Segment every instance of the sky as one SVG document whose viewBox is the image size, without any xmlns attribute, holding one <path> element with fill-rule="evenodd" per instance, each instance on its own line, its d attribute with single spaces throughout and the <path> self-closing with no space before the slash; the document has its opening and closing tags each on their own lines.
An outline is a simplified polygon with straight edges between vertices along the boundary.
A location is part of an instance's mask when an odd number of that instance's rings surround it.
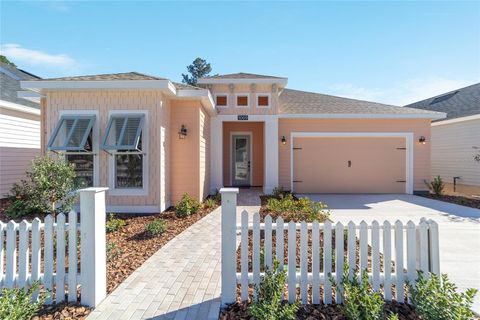
<svg viewBox="0 0 480 320">
<path fill-rule="evenodd" d="M 399 105 L 403 105 L 469 85 L 480 81 L 480 1 L 462 2 L 435 1 L 371 2 L 356 1 L 316 2 L 231 2 L 97 1 L 0 1 L 0 51 L 20 68 L 45 78 L 78 75 L 136 71 L 180 81 L 187 67 L 197 56 L 205 59 L 212 64 L 212 74 L 245 72 L 288 77 L 289 88 Z"/>
</svg>

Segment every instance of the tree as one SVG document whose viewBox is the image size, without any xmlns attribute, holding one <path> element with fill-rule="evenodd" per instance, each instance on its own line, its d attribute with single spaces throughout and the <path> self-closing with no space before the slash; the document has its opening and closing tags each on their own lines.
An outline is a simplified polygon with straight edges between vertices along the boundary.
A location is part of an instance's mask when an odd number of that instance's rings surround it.
<svg viewBox="0 0 480 320">
<path fill-rule="evenodd" d="M 11 66 L 16 67 L 16 66 L 13 62 L 9 61 L 9 60 L 6 56 L 2 55 L 0 55 L 0 60 L 1 62 Z"/>
<path fill-rule="evenodd" d="M 207 61 L 201 58 L 196 58 L 188 67 L 187 65 L 187 70 L 189 74 L 182 74 L 183 80 L 182 78 L 182 82 L 191 85 L 196 85 L 198 79 L 206 76 L 210 73 L 212 69 L 210 63 L 207 63 Z"/>
</svg>

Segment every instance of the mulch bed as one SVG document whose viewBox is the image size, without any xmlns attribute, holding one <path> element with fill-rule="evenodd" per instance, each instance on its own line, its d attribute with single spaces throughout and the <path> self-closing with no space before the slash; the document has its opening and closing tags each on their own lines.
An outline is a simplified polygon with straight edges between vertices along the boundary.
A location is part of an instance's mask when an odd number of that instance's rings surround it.
<svg viewBox="0 0 480 320">
<path fill-rule="evenodd" d="M 438 196 L 433 194 L 428 194 L 430 195 L 424 195 L 424 197 L 441 201 L 452 203 L 469 207 L 473 208 L 480 209 L 480 197 L 479 199 L 468 197 L 463 196 L 445 195 Z"/>
</svg>

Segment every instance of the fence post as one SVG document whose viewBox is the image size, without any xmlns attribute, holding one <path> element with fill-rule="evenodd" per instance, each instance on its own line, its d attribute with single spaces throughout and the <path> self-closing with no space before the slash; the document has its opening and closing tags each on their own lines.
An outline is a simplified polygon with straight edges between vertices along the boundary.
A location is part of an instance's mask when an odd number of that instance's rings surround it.
<svg viewBox="0 0 480 320">
<path fill-rule="evenodd" d="M 238 188 L 220 188 L 221 198 L 221 302 L 223 306 L 235 302 L 236 294 L 236 211 Z"/>
<path fill-rule="evenodd" d="M 106 297 L 106 239 L 105 222 L 106 218 L 105 197 L 105 192 L 109 188 L 97 188 L 93 187 L 79 190 L 80 197 L 81 249 L 81 303 L 86 306 L 95 307 Z"/>
<path fill-rule="evenodd" d="M 428 222 L 428 246 L 429 262 L 430 272 L 437 275 L 440 275 L 440 268 L 439 245 L 439 234 L 438 225 L 435 221 L 430 219 Z"/>
</svg>

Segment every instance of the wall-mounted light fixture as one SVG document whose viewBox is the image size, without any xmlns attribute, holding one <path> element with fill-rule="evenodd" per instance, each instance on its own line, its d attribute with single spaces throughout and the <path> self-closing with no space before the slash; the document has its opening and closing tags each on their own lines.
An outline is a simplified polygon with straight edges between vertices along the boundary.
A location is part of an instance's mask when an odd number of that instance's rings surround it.
<svg viewBox="0 0 480 320">
<path fill-rule="evenodd" d="M 185 139 L 187 135 L 187 128 L 182 124 L 179 133 L 178 131 L 179 137 L 179 139 Z"/>
<path fill-rule="evenodd" d="M 285 136 L 282 136 L 281 141 L 282 144 L 285 145 L 286 145 L 286 141 L 287 143 L 286 138 Z"/>
<path fill-rule="evenodd" d="M 420 136 L 419 141 L 418 139 L 419 143 L 423 144 L 426 144 L 426 140 L 425 136 Z"/>
</svg>

